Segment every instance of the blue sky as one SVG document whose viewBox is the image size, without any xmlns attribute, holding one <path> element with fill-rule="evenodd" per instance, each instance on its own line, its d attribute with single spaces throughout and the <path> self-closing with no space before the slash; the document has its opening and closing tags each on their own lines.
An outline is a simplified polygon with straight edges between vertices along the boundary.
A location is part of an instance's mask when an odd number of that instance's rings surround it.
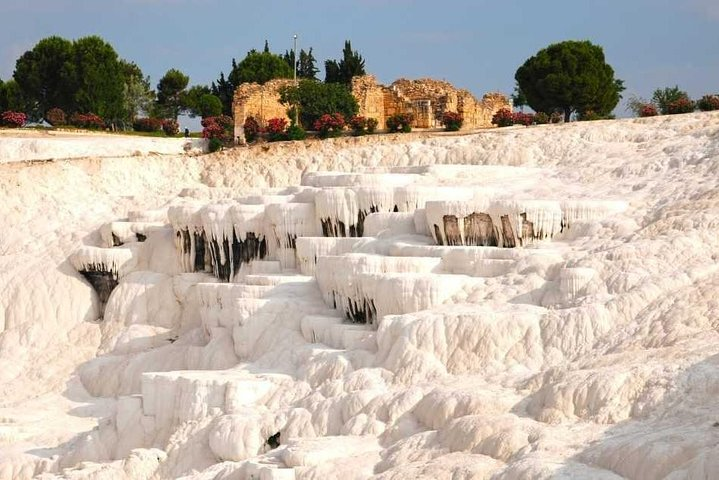
<svg viewBox="0 0 719 480">
<path fill-rule="evenodd" d="M 625 98 L 632 94 L 649 97 L 654 89 L 677 84 L 694 97 L 719 91 L 719 0 L 530 0 L 520 1 L 448 0 L 431 2 L 416 0 L 267 0 L 261 1 L 219 0 L 0 0 L 0 80 L 10 78 L 17 58 L 42 38 L 56 34 L 71 39 L 96 33 L 112 44 L 122 58 L 136 62 L 155 84 L 168 68 L 178 68 L 190 76 L 191 84 L 208 84 L 223 71 L 227 74 L 233 57 L 240 59 L 252 48 L 261 49 L 266 38 L 272 50 L 279 53 L 292 48 L 292 35 L 297 32 L 300 48 L 313 47 L 323 77 L 324 59 L 339 58 L 345 38 L 365 57 L 367 70 L 387 84 L 399 77 L 413 78 L 428 77 L 443 79 L 480 95 L 488 91 L 512 92 L 516 68 L 541 48 L 558 41 L 587 39 L 604 47 L 606 57 L 626 86 Z M 616 113 L 626 115 L 622 107 Z"/>
</svg>

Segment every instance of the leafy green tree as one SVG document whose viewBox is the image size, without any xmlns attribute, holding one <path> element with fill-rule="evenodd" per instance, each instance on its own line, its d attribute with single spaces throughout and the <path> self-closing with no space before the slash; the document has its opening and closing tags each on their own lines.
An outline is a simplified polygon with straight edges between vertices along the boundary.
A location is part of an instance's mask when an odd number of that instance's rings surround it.
<svg viewBox="0 0 719 480">
<path fill-rule="evenodd" d="M 282 56 L 274 54 L 268 51 L 258 52 L 252 49 L 243 60 L 238 64 L 235 63 L 231 72 L 228 77 L 229 82 L 236 87 L 243 83 L 248 83 L 252 82 L 263 84 L 270 80 L 278 78 L 292 78 L 294 71 L 287 63 Z"/>
<path fill-rule="evenodd" d="M 217 96 L 210 94 L 205 94 L 200 98 L 198 106 L 199 108 L 199 113 L 202 118 L 217 116 L 221 115 L 223 110 L 223 106 L 221 100 Z"/>
<path fill-rule="evenodd" d="M 520 87 L 517 85 L 515 85 L 514 91 L 511 97 L 514 107 L 518 107 L 522 112 L 524 107 L 528 104 L 527 99 Z"/>
<path fill-rule="evenodd" d="M 564 113 L 565 121 L 569 121 L 572 113 L 576 112 L 581 115 L 591 112 L 600 116 L 608 116 L 620 100 L 620 93 L 624 90 L 623 81 L 615 78 L 613 68 L 606 63 L 602 48 L 587 41 L 567 41 L 550 45 L 526 61 L 517 71 L 515 76 L 518 86 L 526 97 L 528 105 L 536 111 L 550 112 L 558 110 Z"/>
<path fill-rule="evenodd" d="M 0 110 L 4 111 L 8 110 L 22 112 L 28 111 L 27 102 L 23 96 L 23 94 L 17 83 L 14 79 L 10 79 L 3 84 L 0 88 Z"/>
<path fill-rule="evenodd" d="M 113 47 L 98 36 L 90 36 L 76 40 L 73 45 L 75 82 L 76 88 L 74 95 L 75 105 L 73 110 L 85 113 L 92 112 L 107 120 L 117 120 L 123 118 L 124 96 L 124 78 L 121 65 L 116 52 Z"/>
<path fill-rule="evenodd" d="M 358 104 L 348 88 L 344 84 L 332 83 L 322 83 L 318 81 L 304 79 L 299 82 L 297 87 L 293 86 L 284 87 L 280 91 L 280 102 L 290 108 L 289 117 L 294 119 L 294 107 L 299 104 L 299 119 L 302 126 L 306 129 L 312 129 L 315 121 L 324 114 L 340 113 L 346 118 L 350 118 L 358 112 Z"/>
<path fill-rule="evenodd" d="M 301 49 L 299 53 L 299 59 L 297 62 L 297 77 L 301 79 L 306 79 L 317 80 L 316 76 L 319 70 L 316 66 L 316 60 L 312 52 L 312 48 L 307 51 Z M 290 68 L 295 68 L 295 58 L 294 51 L 286 51 L 283 58 Z"/>
<path fill-rule="evenodd" d="M 673 87 L 669 87 L 662 89 L 658 89 L 653 92 L 652 101 L 659 109 L 662 114 L 666 114 L 670 113 L 670 105 L 680 100 L 691 100 L 687 92 L 682 90 L 676 85 Z"/>
<path fill-rule="evenodd" d="M 124 119 L 130 123 L 134 122 L 135 118 L 142 113 L 146 113 L 150 111 L 155 95 L 151 89 L 149 76 L 144 76 L 140 68 L 133 62 L 128 62 L 121 59 L 120 63 L 123 79 L 123 105 Z"/>
<path fill-rule="evenodd" d="M 325 83 L 336 83 L 351 84 L 352 77 L 361 75 L 365 75 L 365 62 L 361 55 L 356 51 L 352 50 L 351 43 L 348 39 L 344 46 L 342 60 L 338 61 L 334 60 L 327 60 L 325 63 Z"/>
<path fill-rule="evenodd" d="M 157 86 L 157 101 L 158 113 L 162 113 L 165 117 L 174 119 L 176 120 L 182 109 L 182 98 L 185 90 L 189 82 L 189 77 L 176 69 L 169 69 L 160 80 Z"/>
<path fill-rule="evenodd" d="M 52 107 L 58 107 L 68 111 L 74 110 L 75 103 L 74 94 L 77 89 L 75 68 L 74 49 L 72 42 L 57 36 L 53 36 L 41 40 L 30 50 L 26 52 L 17 60 L 13 77 L 23 97 L 26 101 L 29 112 L 34 116 L 40 116 Z"/>
<path fill-rule="evenodd" d="M 219 98 L 222 104 L 222 113 L 229 116 L 233 116 L 232 107 L 234 93 L 236 86 L 231 83 L 230 81 L 226 80 L 223 72 L 221 72 L 219 79 L 211 84 L 211 93 L 218 98 Z M 236 68 L 236 63 L 233 58 L 233 69 Z"/>
<path fill-rule="evenodd" d="M 304 49 L 300 50 L 298 66 L 298 77 L 303 79 L 316 80 L 317 73 L 319 73 L 319 69 L 316 66 L 316 60 L 312 52 L 312 47 L 306 53 Z"/>
<path fill-rule="evenodd" d="M 189 89 L 183 96 L 182 101 L 183 109 L 186 110 L 191 117 L 201 116 L 203 118 L 221 115 L 223 111 L 223 106 L 220 98 L 212 94 L 210 87 L 197 85 Z"/>
</svg>

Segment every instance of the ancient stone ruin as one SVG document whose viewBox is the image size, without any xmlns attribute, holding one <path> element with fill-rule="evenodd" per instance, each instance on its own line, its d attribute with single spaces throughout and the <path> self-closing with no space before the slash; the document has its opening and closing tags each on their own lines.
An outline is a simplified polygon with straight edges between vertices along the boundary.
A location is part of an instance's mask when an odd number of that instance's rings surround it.
<svg viewBox="0 0 719 480">
<path fill-rule="evenodd" d="M 359 115 L 376 119 L 380 130 L 386 129 L 386 119 L 393 114 L 412 114 L 414 128 L 441 128 L 441 117 L 446 112 L 456 112 L 462 114 L 464 119 L 463 130 L 491 127 L 492 115 L 502 108 L 512 108 L 507 96 L 500 93 L 487 93 L 480 101 L 467 90 L 456 88 L 448 82 L 426 78 L 416 80 L 400 79 L 387 86 L 379 84 L 373 74 L 352 78 L 352 92 L 359 105 Z M 284 118 L 290 120 L 287 114 L 287 107 L 279 102 L 279 88 L 292 84 L 292 80 L 276 79 L 262 85 L 254 83 L 241 84 L 234 93 L 233 107 L 235 123 L 235 136 L 240 142 L 244 141 L 243 125 L 247 117 L 252 116 L 263 126 L 272 118 Z"/>
</svg>

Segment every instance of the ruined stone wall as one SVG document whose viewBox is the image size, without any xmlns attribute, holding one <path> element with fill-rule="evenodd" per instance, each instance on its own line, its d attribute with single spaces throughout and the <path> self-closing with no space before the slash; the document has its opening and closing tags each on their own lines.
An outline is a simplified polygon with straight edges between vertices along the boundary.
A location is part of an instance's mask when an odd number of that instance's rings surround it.
<svg viewBox="0 0 719 480">
<path fill-rule="evenodd" d="M 491 127 L 492 116 L 501 108 L 511 108 L 511 104 L 505 95 L 498 93 L 485 94 L 482 100 L 477 100 L 469 91 L 456 88 L 448 82 L 425 78 L 417 80 L 400 79 L 387 86 L 380 85 L 373 75 L 354 77 L 351 86 L 352 93 L 359 105 L 358 114 L 378 121 L 378 130 L 386 129 L 386 118 L 397 113 L 410 113 L 414 116 L 414 128 L 440 128 L 443 112 L 460 112 L 464 118 L 463 130 Z M 241 84 L 235 92 L 233 104 L 235 124 L 235 137 L 244 142 L 243 123 L 248 116 L 253 116 L 264 126 L 269 119 L 277 117 L 289 119 L 286 112 L 287 108 L 279 102 L 279 88 L 291 84 L 293 80 L 277 79 L 263 84 Z"/>
<path fill-rule="evenodd" d="M 240 140 L 241 143 L 244 142 L 244 137 L 243 126 L 246 118 L 250 116 L 254 117 L 262 126 L 266 126 L 268 120 L 272 118 L 284 118 L 290 120 L 287 114 L 287 107 L 279 102 L 279 91 L 283 86 L 291 85 L 293 81 L 288 79 L 275 79 L 261 85 L 256 83 L 248 83 L 242 84 L 235 90 L 233 101 L 233 110 L 235 126 L 235 138 Z"/>
<path fill-rule="evenodd" d="M 358 115 L 376 119 L 378 123 L 377 129 L 380 130 L 386 128 L 385 119 L 386 119 L 385 96 L 385 87 L 377 83 L 376 77 L 372 75 L 367 75 L 363 76 L 357 76 L 352 79 L 351 91 L 359 106 Z"/>
<path fill-rule="evenodd" d="M 486 94 L 480 102 L 469 91 L 456 88 L 448 82 L 425 78 L 416 80 L 399 79 L 392 84 L 391 88 L 404 98 L 409 105 L 409 109 L 415 116 L 415 128 L 434 128 L 441 127 L 441 118 L 444 112 L 457 112 L 462 114 L 464 118 L 463 129 L 470 129 L 491 127 L 491 118 L 500 108 L 512 108 L 506 96 L 498 93 Z"/>
</svg>

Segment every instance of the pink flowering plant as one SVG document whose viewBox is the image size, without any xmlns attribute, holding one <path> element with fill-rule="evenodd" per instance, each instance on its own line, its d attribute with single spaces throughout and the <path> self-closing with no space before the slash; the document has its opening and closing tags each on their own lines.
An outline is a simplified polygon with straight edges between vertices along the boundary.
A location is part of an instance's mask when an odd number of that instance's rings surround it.
<svg viewBox="0 0 719 480">
<path fill-rule="evenodd" d="M 174 119 L 164 119 L 162 122 L 162 129 L 167 136 L 176 136 L 179 132 L 179 123 Z"/>
<path fill-rule="evenodd" d="M 719 95 L 704 95 L 697 103 L 697 107 L 702 111 L 714 111 L 719 110 Z"/>
<path fill-rule="evenodd" d="M 70 118 L 69 123 L 74 126 L 80 128 L 95 130 L 104 128 L 105 124 L 103 119 L 97 115 L 92 113 L 83 114 L 79 113 L 74 113 Z"/>
<path fill-rule="evenodd" d="M 341 135 L 345 125 L 345 121 L 344 116 L 340 113 L 337 112 L 332 114 L 324 114 L 315 121 L 313 126 L 315 130 L 319 132 L 320 138 L 337 137 Z"/>
<path fill-rule="evenodd" d="M 387 118 L 386 122 L 387 128 L 390 133 L 407 133 L 411 132 L 411 126 L 413 119 L 413 115 L 409 113 L 394 114 Z"/>
<path fill-rule="evenodd" d="M 217 151 L 225 145 L 229 145 L 232 141 L 233 137 L 233 121 L 231 117 L 224 115 L 208 117 L 202 118 L 201 125 L 203 126 L 202 137 L 209 140 L 209 148 L 211 152 Z"/>
<path fill-rule="evenodd" d="M 8 111 L 4 111 L 0 117 L 0 123 L 4 126 L 15 128 L 19 128 L 23 126 L 27 122 L 27 117 L 24 113 L 20 112 Z"/>
<path fill-rule="evenodd" d="M 287 118 L 276 118 L 269 119 L 267 124 L 266 131 L 268 135 L 268 140 L 272 142 L 286 140 L 287 138 L 286 134 L 288 123 Z"/>
<path fill-rule="evenodd" d="M 640 106 L 638 111 L 639 117 L 652 117 L 658 115 L 658 111 L 655 105 L 650 103 L 647 103 Z"/>
<path fill-rule="evenodd" d="M 502 108 L 496 112 L 493 116 L 491 123 L 499 127 L 506 127 L 514 125 L 514 121 L 515 117 L 511 110 L 507 108 Z"/>
<path fill-rule="evenodd" d="M 459 131 L 463 124 L 463 117 L 460 113 L 456 112 L 444 112 L 441 121 L 444 126 L 445 131 Z"/>
</svg>

